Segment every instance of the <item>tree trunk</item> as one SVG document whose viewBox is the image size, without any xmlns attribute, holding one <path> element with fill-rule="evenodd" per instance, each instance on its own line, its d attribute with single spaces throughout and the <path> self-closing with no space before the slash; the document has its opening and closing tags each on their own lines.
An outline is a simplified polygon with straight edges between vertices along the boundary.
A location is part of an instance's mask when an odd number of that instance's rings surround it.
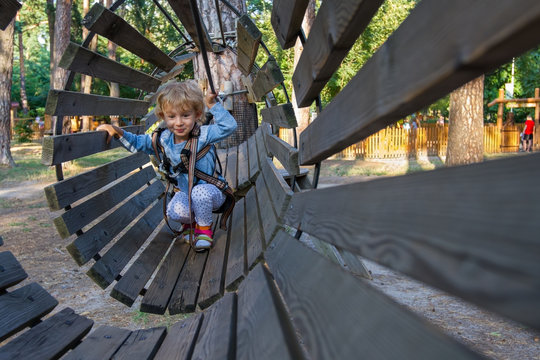
<svg viewBox="0 0 540 360">
<path fill-rule="evenodd" d="M 53 86 L 53 80 L 54 58 L 54 33 L 55 13 L 54 0 L 47 0 L 46 6 L 46 10 L 48 22 L 49 36 L 49 41 L 50 63 L 50 81 L 49 86 Z M 46 114 L 44 117 L 44 126 L 45 130 L 50 130 L 52 127 L 52 117 Z"/>
<path fill-rule="evenodd" d="M 16 20 L 19 24 L 17 31 L 18 37 L 19 58 L 20 78 L 20 92 L 22 107 L 23 112 L 26 117 L 29 111 L 25 83 L 24 48 L 23 44 L 22 23 L 20 22 L 20 18 L 19 13 L 17 13 Z"/>
<path fill-rule="evenodd" d="M 112 60 L 116 61 L 116 54 L 117 46 L 113 41 L 108 41 L 107 50 L 108 48 L 108 58 Z M 110 97 L 119 97 L 120 93 L 119 84 L 114 82 L 109 82 Z M 118 126 L 120 126 L 119 121 L 119 116 L 110 116 L 111 124 Z M 112 4 L 112 0 L 105 0 L 105 5 L 108 9 Z"/>
<path fill-rule="evenodd" d="M 92 77 L 88 75 L 81 74 L 81 90 L 83 93 L 90 94 L 92 85 Z M 85 132 L 90 130 L 90 123 L 93 117 L 91 116 L 82 116 L 82 127 L 81 131 Z M 82 17 L 86 16 L 90 8 L 90 0 L 83 0 L 83 12 Z M 96 34 L 89 45 L 89 49 L 93 51 L 97 49 L 98 36 Z M 89 35 L 89 31 L 84 25 L 82 29 L 83 33 L 83 40 Z"/>
<path fill-rule="evenodd" d="M 15 21 L 12 20 L 5 30 L 0 32 L 0 164 L 12 167 L 16 165 L 11 154 L 10 148 L 11 130 L 11 121 L 10 117 L 11 97 L 12 78 L 13 62 L 14 32 Z"/>
<path fill-rule="evenodd" d="M 473 80 L 452 92 L 450 96 L 449 128 L 446 164 L 448 166 L 467 164 L 483 161 L 483 99 L 484 75 Z"/>
<path fill-rule="evenodd" d="M 257 115 L 255 105 L 249 103 L 246 95 L 234 95 L 232 114 L 237 121 L 238 125 L 237 130 L 220 144 L 225 147 L 237 145 L 246 140 L 254 133 L 257 127 Z M 225 81 L 231 81 L 233 84 L 233 91 L 246 89 L 241 80 L 242 72 L 236 67 L 236 55 L 228 49 L 219 54 L 208 52 L 208 58 L 210 65 L 211 73 L 216 92 L 220 91 Z M 214 1 L 203 0 L 198 0 L 199 11 L 208 30 L 217 39 L 213 40 L 220 43 L 221 34 L 217 12 Z M 235 32 L 235 28 L 236 16 L 226 7 L 220 4 L 224 32 Z M 200 54 L 193 60 L 194 68 L 194 75 L 196 80 L 208 79 L 205 68 L 202 56 Z M 241 12 L 246 12 L 245 0 L 233 0 L 229 2 Z"/>
</svg>

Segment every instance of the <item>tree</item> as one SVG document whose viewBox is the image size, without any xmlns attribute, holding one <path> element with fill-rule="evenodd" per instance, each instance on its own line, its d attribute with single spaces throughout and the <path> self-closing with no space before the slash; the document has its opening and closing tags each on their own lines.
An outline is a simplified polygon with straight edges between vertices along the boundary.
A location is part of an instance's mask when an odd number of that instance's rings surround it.
<svg viewBox="0 0 540 360">
<path fill-rule="evenodd" d="M 88 75 L 81 74 L 81 89 L 83 93 L 90 94 L 92 85 L 92 77 Z M 90 131 L 90 126 L 91 116 L 82 116 L 82 131 Z M 89 46 L 90 50 L 94 51 L 97 49 L 97 45 L 98 37 L 96 33 L 93 38 Z M 90 0 L 83 0 L 83 16 L 86 16 L 90 8 Z M 84 40 L 87 37 L 90 31 L 84 27 L 82 29 L 82 36 Z"/>
<path fill-rule="evenodd" d="M 11 154 L 10 148 L 11 128 L 10 110 L 11 104 L 11 92 L 12 80 L 13 60 L 14 28 L 15 20 L 12 20 L 4 31 L 0 30 L 0 164 L 12 167 L 16 165 Z"/>
<path fill-rule="evenodd" d="M 107 45 L 108 53 L 108 57 L 111 59 L 116 61 L 116 55 L 117 45 L 113 42 L 109 40 Z M 110 82 L 109 85 L 110 93 L 108 94 L 112 97 L 119 97 L 120 95 L 120 91 L 119 84 L 114 82 Z M 111 123 L 114 125 L 119 126 L 119 117 L 117 116 L 111 116 Z M 110 7 L 112 3 L 112 0 L 106 0 L 106 7 Z"/>
<path fill-rule="evenodd" d="M 483 161 L 483 104 L 484 82 L 484 76 L 482 75 L 459 88 L 453 91 L 450 96 L 449 130 L 446 163 L 447 166 L 451 166 L 479 162 Z"/>
<path fill-rule="evenodd" d="M 26 117 L 29 111 L 26 91 L 25 78 L 24 54 L 23 35 L 23 25 L 20 19 L 20 11 L 16 18 L 16 30 L 18 37 L 19 59 L 20 84 L 20 93 L 23 112 Z"/>
</svg>

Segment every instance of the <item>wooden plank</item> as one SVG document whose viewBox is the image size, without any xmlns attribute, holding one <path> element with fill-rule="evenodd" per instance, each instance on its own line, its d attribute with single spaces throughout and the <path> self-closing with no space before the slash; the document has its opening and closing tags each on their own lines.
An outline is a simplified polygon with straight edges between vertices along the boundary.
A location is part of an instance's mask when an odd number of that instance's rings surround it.
<svg viewBox="0 0 540 360">
<path fill-rule="evenodd" d="M 52 296 L 37 283 L 32 283 L 0 296 L 0 342 L 27 326 L 33 323 L 46 314 L 47 314 L 59 303 Z"/>
<path fill-rule="evenodd" d="M 134 359 L 149 360 L 153 359 L 165 337 L 166 333 L 166 327 L 156 327 L 154 328 L 137 330 L 131 333 L 131 334 L 114 355 L 114 360 L 130 360 Z"/>
<path fill-rule="evenodd" d="M 380 130 L 390 124 L 434 102 L 456 88 L 500 65 L 540 42 L 540 27 L 540 2 L 533 0 L 522 0 L 507 2 L 479 2 L 472 4 L 465 0 L 442 4 L 435 0 L 420 2 L 398 29 L 348 84 L 300 135 L 300 159 L 302 165 L 315 164 Z M 425 49 L 438 48 L 426 55 Z M 446 15 L 435 19 L 433 13 Z M 512 18 L 512 22 L 504 21 Z"/>
<path fill-rule="evenodd" d="M 301 30 L 302 23 L 309 1 L 307 0 L 274 0 L 273 3 L 271 19 L 271 23 L 277 38 L 282 48 L 287 49 L 295 45 L 297 37 Z"/>
<path fill-rule="evenodd" d="M 197 48 L 201 49 L 195 23 L 195 21 L 189 0 L 168 0 L 169 4 L 186 30 L 197 47 Z M 207 52 L 209 52 L 213 50 L 212 42 L 205 25 L 203 20 L 200 17 L 201 27 L 202 25 L 204 44 Z"/>
<path fill-rule="evenodd" d="M 318 359 L 338 359 L 357 358 L 359 354 L 368 359 L 392 359 L 396 358 L 411 359 L 478 359 L 483 358 L 452 339 L 444 335 L 427 323 L 366 283 L 356 278 L 325 258 L 320 256 L 281 230 L 266 254 L 268 264 L 290 312 L 294 324 L 310 357 Z M 312 276 L 314 268 L 318 270 L 318 276 Z M 380 339 L 389 339 L 391 346 Z M 333 331 L 324 331 L 330 326 Z"/>
<path fill-rule="evenodd" d="M 220 163 L 222 168 L 222 175 L 224 176 L 226 175 L 227 165 L 227 149 L 217 149 L 216 151 L 216 155 L 219 160 Z M 216 165 L 216 167 L 219 171 L 219 165 Z"/>
<path fill-rule="evenodd" d="M 62 238 L 66 238 L 78 231 L 115 206 L 156 177 L 156 173 L 153 167 L 150 166 L 136 172 L 127 178 L 95 196 L 63 213 L 58 217 L 54 219 L 55 226 L 59 234 Z"/>
<path fill-rule="evenodd" d="M 44 189 L 46 197 L 50 210 L 55 211 L 63 208 L 101 188 L 149 162 L 149 158 L 147 154 L 140 152 L 106 164 L 91 170 L 48 186 Z"/>
<path fill-rule="evenodd" d="M 261 168 L 266 161 L 268 157 L 268 155 L 265 143 L 264 144 L 264 139 L 265 135 L 261 126 L 256 130 L 255 134 L 257 149 L 257 150 L 259 157 L 259 163 Z"/>
<path fill-rule="evenodd" d="M 293 329 L 284 306 L 281 302 L 276 289 L 263 265 L 259 263 L 240 286 L 238 293 L 237 354 L 237 359 L 304 359 Z"/>
<path fill-rule="evenodd" d="M 0 30 L 4 31 L 16 15 L 18 11 L 22 5 L 18 1 L 14 0 L 0 0 Z"/>
<path fill-rule="evenodd" d="M 353 275 L 361 277 L 372 280 L 373 278 L 360 257 L 357 255 L 345 250 L 339 248 L 335 250 L 337 250 L 342 258 L 344 263 L 342 266 L 349 271 Z"/>
<path fill-rule="evenodd" d="M 248 149 L 249 171 L 249 175 L 250 181 L 254 182 L 256 179 L 259 172 L 260 167 L 259 162 L 259 156 L 257 151 L 257 147 L 255 135 L 252 135 L 248 140 Z"/>
<path fill-rule="evenodd" d="M 270 57 L 263 67 L 258 71 L 252 85 L 255 101 L 262 101 L 261 98 L 271 91 L 283 82 L 284 78 L 279 66 L 274 58 Z"/>
<path fill-rule="evenodd" d="M 24 270 L 21 265 L 12 253 L 8 251 L 0 252 L 0 293 L 9 287 L 17 284 L 22 281 L 28 277 L 27 273 Z"/>
<path fill-rule="evenodd" d="M 194 352 L 192 358 L 195 359 L 234 359 L 236 347 L 236 327 L 237 305 L 235 293 L 228 293 L 206 312 L 201 327 L 199 335 L 195 344 Z"/>
<path fill-rule="evenodd" d="M 140 33 L 122 18 L 100 4 L 96 3 L 92 7 L 81 23 L 89 30 L 103 36 L 136 55 L 158 67 L 166 71 L 170 71 L 177 63 Z"/>
<path fill-rule="evenodd" d="M 238 146 L 237 168 L 237 190 L 242 190 L 248 188 L 251 184 L 249 176 L 249 166 L 247 150 L 247 142 L 245 141 Z"/>
<path fill-rule="evenodd" d="M 70 42 L 61 59 L 59 65 L 62 68 L 105 80 L 140 89 L 150 92 L 155 92 L 161 83 L 161 80 L 142 72 L 112 60 L 98 53 L 85 48 L 75 43 Z"/>
<path fill-rule="evenodd" d="M 265 243 L 262 228 L 262 220 L 260 216 L 258 202 L 255 187 L 252 187 L 245 197 L 246 205 L 246 246 L 247 268 L 250 269 L 262 258 L 263 254 L 262 252 L 265 247 Z"/>
<path fill-rule="evenodd" d="M 227 160 L 225 177 L 229 186 L 236 191 L 237 188 L 237 163 L 238 157 L 237 153 L 238 147 L 234 146 L 229 148 L 228 147 Z"/>
<path fill-rule="evenodd" d="M 201 252 L 190 251 L 185 265 L 172 293 L 168 308 L 171 315 L 195 311 L 197 303 L 198 292 L 207 256 L 209 251 Z"/>
<path fill-rule="evenodd" d="M 173 239 L 173 235 L 168 228 L 164 227 L 161 230 L 141 254 L 137 260 L 133 263 L 129 269 L 116 284 L 112 290 L 110 296 L 127 305 L 131 306 L 146 284 L 161 261 L 167 250 L 170 246 Z"/>
<path fill-rule="evenodd" d="M 262 165 L 262 171 L 275 211 L 277 218 L 282 219 L 287 209 L 288 205 L 293 193 L 271 160 L 267 159 L 265 164 Z"/>
<path fill-rule="evenodd" d="M 82 341 L 82 343 L 65 356 L 62 360 L 79 360 L 83 359 L 88 360 L 95 360 L 110 359 L 124 342 L 131 334 L 130 330 L 118 328 L 106 325 L 103 325 L 93 332 Z"/>
<path fill-rule="evenodd" d="M 203 313 L 199 313 L 194 315 L 183 321 L 178 322 L 168 329 L 168 333 L 159 350 L 154 360 L 190 360 L 200 328 L 203 317 Z"/>
<path fill-rule="evenodd" d="M 300 173 L 300 169 L 298 161 L 298 149 L 293 147 L 283 140 L 274 135 L 270 134 L 266 134 L 266 141 L 269 153 L 273 156 L 277 158 L 290 175 L 297 175 Z"/>
<path fill-rule="evenodd" d="M 281 105 L 264 108 L 260 110 L 260 112 L 263 121 L 273 125 L 285 128 L 295 128 L 298 126 L 293 107 L 290 102 Z"/>
<path fill-rule="evenodd" d="M 110 285 L 118 276 L 126 265 L 156 228 L 163 219 L 162 205 L 159 201 L 120 238 L 87 272 L 87 275 L 97 284 L 104 289 Z"/>
<path fill-rule="evenodd" d="M 93 324 L 93 321 L 77 314 L 71 308 L 66 308 L 51 317 L 38 324 L 29 330 L 7 344 L 0 349 L 0 359 L 57 359 L 70 349 L 77 345 L 82 338 L 89 332 Z"/>
<path fill-rule="evenodd" d="M 263 176 L 259 176 L 256 181 L 255 188 L 256 186 L 257 196 L 260 212 L 261 219 L 263 219 L 263 234 L 265 241 L 266 245 L 268 245 L 276 234 L 279 227 L 277 216 L 275 212 L 273 204 L 268 192 L 265 181 Z"/>
<path fill-rule="evenodd" d="M 540 310 L 537 305 L 540 301 L 540 238 L 537 233 L 540 214 L 536 211 L 540 198 L 534 179 L 540 177 L 540 153 L 529 156 L 494 161 L 473 165 L 450 168 L 294 194 L 285 218 L 286 223 L 294 227 L 300 224 L 302 230 L 346 250 L 373 260 L 493 311 L 536 328 L 540 328 Z M 525 198 L 520 192 L 523 188 L 533 189 Z M 523 223 L 523 214 L 528 214 L 528 221 Z"/>
<path fill-rule="evenodd" d="M 190 248 L 183 240 L 177 238 L 144 296 L 141 305 L 141 311 L 156 314 L 164 314 L 178 278 L 187 258 Z"/>
<path fill-rule="evenodd" d="M 77 92 L 51 89 L 49 92 L 46 105 L 45 113 L 52 116 L 66 116 L 89 115 L 122 115 L 141 116 L 146 114 L 149 106 L 148 102 L 144 101 L 122 98 L 81 93 Z"/>
<path fill-rule="evenodd" d="M 252 70 L 258 50 L 262 34 L 247 14 L 244 14 L 237 19 L 236 23 L 237 45 L 237 65 L 244 75 L 248 75 Z"/>
<path fill-rule="evenodd" d="M 158 179 L 144 190 L 132 198 L 76 239 L 66 247 L 69 253 L 80 266 L 86 263 L 94 256 L 134 219 L 162 194 L 164 190 L 163 184 Z"/>
<path fill-rule="evenodd" d="M 197 53 L 193 52 L 184 54 L 178 55 L 173 57 L 177 65 L 167 73 L 159 73 L 154 76 L 159 79 L 162 84 L 172 79 L 181 74 L 184 69 L 186 63 L 187 63 L 197 56 Z"/>
<path fill-rule="evenodd" d="M 365 0 L 346 0 L 338 2 L 327 2 L 322 4 L 318 12 L 293 75 L 293 82 L 296 100 L 300 107 L 309 106 L 316 98 L 337 69 L 357 39 L 367 26 L 384 0 L 369 1 Z"/>
<path fill-rule="evenodd" d="M 230 239 L 229 245 L 227 267 L 225 282 L 225 288 L 229 291 L 236 289 L 239 283 L 247 272 L 247 268 L 244 255 L 245 253 L 246 231 L 245 218 L 245 201 L 243 197 L 236 202 L 232 215 Z"/>
</svg>

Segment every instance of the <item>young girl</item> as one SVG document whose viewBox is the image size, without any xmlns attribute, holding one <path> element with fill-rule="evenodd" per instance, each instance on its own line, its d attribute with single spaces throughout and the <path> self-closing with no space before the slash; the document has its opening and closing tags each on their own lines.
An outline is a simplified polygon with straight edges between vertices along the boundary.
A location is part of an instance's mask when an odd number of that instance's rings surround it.
<svg viewBox="0 0 540 360">
<path fill-rule="evenodd" d="M 237 125 L 233 116 L 220 104 L 216 102 L 216 94 L 209 94 L 205 97 L 194 80 L 184 82 L 173 82 L 167 85 L 160 91 L 154 112 L 159 119 L 163 120 L 166 127 L 159 138 L 160 144 L 171 164 L 170 170 L 181 162 L 181 153 L 196 123 L 204 119 L 204 103 L 214 117 L 214 124 L 200 127 L 197 149 L 199 151 L 208 145 L 222 140 L 233 133 Z M 211 230 L 212 220 L 212 211 L 219 209 L 227 197 L 215 186 L 195 177 L 191 197 L 192 204 L 191 208 L 195 222 L 191 224 L 188 200 L 188 172 L 170 173 L 177 181 L 176 190 L 178 190 L 167 206 L 167 215 L 170 219 L 183 223 L 182 235 L 188 241 L 191 231 L 195 236 L 194 246 L 196 250 L 208 249 L 212 246 L 213 234 Z M 132 152 L 143 151 L 149 154 L 154 154 L 151 135 L 135 135 L 112 125 L 105 124 L 99 126 L 96 130 L 107 131 L 109 135 L 119 139 L 126 148 Z M 216 154 L 213 146 L 209 152 L 196 162 L 195 168 L 211 176 L 214 174 Z"/>
</svg>

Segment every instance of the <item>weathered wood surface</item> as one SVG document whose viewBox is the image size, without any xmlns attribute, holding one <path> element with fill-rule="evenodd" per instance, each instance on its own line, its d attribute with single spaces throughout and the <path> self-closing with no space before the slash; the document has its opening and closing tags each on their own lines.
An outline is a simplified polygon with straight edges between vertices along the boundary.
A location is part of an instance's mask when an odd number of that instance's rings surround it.
<svg viewBox="0 0 540 360">
<path fill-rule="evenodd" d="M 62 163 L 118 147 L 123 145 L 114 138 L 107 145 L 107 133 L 103 131 L 96 131 L 92 132 L 85 132 L 81 133 L 51 136 L 43 138 L 42 155 L 41 163 L 45 165 L 58 165 Z M 133 126 L 123 127 L 124 130 L 136 134 L 142 134 L 144 131 L 144 126 L 138 125 Z"/>
<path fill-rule="evenodd" d="M 149 360 L 153 359 L 165 337 L 166 333 L 166 327 L 157 327 L 155 328 L 137 330 L 131 333 L 130 335 L 114 355 L 114 360 L 130 360 L 134 359 Z"/>
<path fill-rule="evenodd" d="M 238 145 L 237 166 L 237 185 L 236 190 L 243 190 L 247 188 L 251 185 L 249 174 L 249 168 L 248 155 L 247 142 L 245 141 Z"/>
<path fill-rule="evenodd" d="M 201 50 L 201 46 L 199 42 L 199 35 L 198 37 L 195 21 L 189 0 L 168 0 L 169 4 L 186 30 L 197 47 Z M 201 25 L 202 26 L 204 43 L 206 51 L 210 52 L 214 50 L 213 49 L 212 42 L 205 25 L 202 19 L 200 19 Z"/>
<path fill-rule="evenodd" d="M 266 161 L 262 166 L 262 173 L 264 177 L 270 197 L 272 200 L 272 204 L 275 210 L 276 216 L 280 219 L 282 219 L 287 209 L 288 205 L 293 193 L 271 160 L 268 157 Z"/>
<path fill-rule="evenodd" d="M 250 269 L 262 258 L 265 244 L 262 228 L 262 220 L 260 216 L 255 187 L 252 187 L 245 197 L 246 207 L 246 256 L 247 268 Z"/>
<path fill-rule="evenodd" d="M 267 246 L 270 243 L 277 231 L 279 225 L 272 201 L 269 195 L 265 181 L 263 176 L 259 176 L 256 181 L 255 187 L 257 192 L 257 196 L 263 227 L 263 235 Z"/>
<path fill-rule="evenodd" d="M 161 83 L 161 80 L 110 59 L 98 53 L 85 48 L 71 41 L 60 60 L 59 66 L 65 69 L 105 80 L 140 89 L 150 92 L 155 92 Z"/>
<path fill-rule="evenodd" d="M 398 358 L 415 359 L 479 359 L 483 358 L 438 331 L 415 315 L 369 285 L 344 271 L 340 267 L 314 252 L 283 231 L 280 231 L 266 253 L 268 264 L 290 311 L 290 315 L 304 346 L 312 359 L 348 359 L 357 358 L 359 354 L 368 359 L 394 359 Z M 313 269 L 317 269 L 318 275 L 313 277 Z M 332 331 L 328 331 L 328 325 L 332 323 Z"/>
<path fill-rule="evenodd" d="M 268 158 L 268 154 L 265 143 L 264 139 L 265 137 L 265 133 L 262 127 L 259 127 L 256 131 L 254 136 L 255 136 L 256 141 L 257 151 L 259 158 L 259 164 L 261 168 Z"/>
<path fill-rule="evenodd" d="M 259 156 L 257 150 L 256 138 L 253 134 L 248 140 L 248 146 L 247 144 L 248 151 L 249 171 L 249 175 L 250 181 L 254 182 L 258 175 L 260 170 L 259 160 Z"/>
<path fill-rule="evenodd" d="M 205 262 L 208 255 L 208 251 L 199 253 L 191 250 L 187 257 L 186 263 L 177 281 L 170 300 L 168 308 L 171 315 L 181 313 L 194 312 L 196 308 L 199 286 L 203 274 Z"/>
<path fill-rule="evenodd" d="M 238 18 L 236 23 L 237 41 L 237 65 L 244 75 L 248 75 L 251 71 L 256 58 L 262 34 L 247 14 L 244 14 Z"/>
<path fill-rule="evenodd" d="M 79 342 L 90 330 L 93 324 L 93 321 L 76 314 L 71 308 L 66 308 L 38 324 L 0 348 L 0 360 L 25 359 L 55 359 L 59 358 L 71 348 L 75 347 Z M 68 356 L 68 359 L 74 357 Z"/>
<path fill-rule="evenodd" d="M 123 115 L 142 116 L 146 114 L 149 106 L 149 102 L 145 101 L 107 96 L 88 94 L 78 92 L 50 89 L 48 96 L 45 111 L 46 114 L 53 116 L 101 115 Z"/>
<path fill-rule="evenodd" d="M 381 4 L 383 0 L 370 1 L 366 0 L 347 0 L 336 2 L 322 2 L 316 18 L 310 30 L 308 38 L 294 72 L 293 77 L 293 82 L 296 100 L 300 107 L 309 106 L 316 98 L 337 69 L 357 39 L 367 26 Z"/>
<path fill-rule="evenodd" d="M 514 56 L 540 43 L 540 2 L 533 0 L 521 0 L 493 3 L 488 1 L 474 2 L 460 0 L 445 4 L 435 0 L 427 0 L 420 3 L 396 31 L 349 83 L 300 135 L 300 161 L 302 165 L 315 164 L 376 132 L 401 118 L 430 104 L 466 82 L 508 61 Z M 432 17 L 433 13 L 444 13 L 445 17 Z M 425 49 L 437 49 L 426 54 Z"/>
<path fill-rule="evenodd" d="M 274 0 L 273 3 L 271 19 L 271 23 L 277 38 L 282 48 L 287 49 L 295 45 L 298 36 L 301 30 L 301 27 L 309 0 Z"/>
<path fill-rule="evenodd" d="M 54 211 L 59 210 L 88 195 L 95 191 L 100 189 L 132 171 L 148 163 L 149 159 L 147 154 L 140 152 L 106 164 L 99 167 L 70 178 L 55 183 L 44 188 L 46 197 L 50 210 Z"/>
<path fill-rule="evenodd" d="M 237 354 L 237 359 L 304 359 L 295 334 L 284 306 L 281 302 L 276 289 L 263 265 L 258 264 L 240 286 L 238 293 Z"/>
<path fill-rule="evenodd" d="M 18 1 L 14 0 L 0 0 L 0 30 L 5 30 L 15 16 L 18 11 L 22 5 Z"/>
<path fill-rule="evenodd" d="M 228 255 L 227 268 L 225 282 L 225 288 L 230 291 L 235 289 L 243 278 L 247 271 L 244 254 L 245 250 L 246 233 L 245 232 L 245 201 L 243 197 L 236 202 L 232 215 L 231 228 Z"/>
<path fill-rule="evenodd" d="M 136 55 L 158 67 L 169 72 L 177 63 L 118 15 L 101 5 L 96 3 L 91 8 L 81 23 L 91 31 L 103 36 Z"/>
<path fill-rule="evenodd" d="M 262 116 L 263 121 L 273 125 L 285 128 L 294 128 L 298 126 L 293 107 L 291 103 L 286 103 L 279 105 L 261 109 L 260 113 Z"/>
<path fill-rule="evenodd" d="M 155 360 L 185 360 L 190 359 L 194 349 L 196 339 L 200 329 L 203 316 L 203 313 L 199 313 L 194 315 L 183 321 L 181 321 L 175 324 L 169 329 L 166 337 L 156 355 Z"/>
<path fill-rule="evenodd" d="M 78 360 L 82 359 L 89 360 L 94 360 L 111 359 L 112 357 L 118 349 L 131 334 L 131 330 L 117 328 L 105 325 L 106 326 L 101 326 L 84 339 L 81 344 L 74 349 L 64 357 L 64 360 Z"/>
<path fill-rule="evenodd" d="M 157 77 L 163 84 L 169 80 L 174 78 L 180 74 L 184 69 L 186 63 L 190 61 L 197 56 L 197 53 L 193 52 L 173 57 L 177 65 L 172 69 L 168 72 L 161 72 L 155 75 L 156 79 Z"/>
<path fill-rule="evenodd" d="M 540 329 L 540 278 L 540 239 L 537 234 L 540 215 L 537 210 L 540 197 L 535 181 L 540 175 L 540 154 L 427 172 L 294 194 L 285 219 L 286 223 L 294 227 L 300 224 L 303 231 L 351 252 L 373 260 L 493 311 L 536 328 Z M 526 197 L 522 195 L 522 188 L 532 189 Z M 524 223 L 522 214 L 528 214 L 528 220 Z"/>
<path fill-rule="evenodd" d="M 266 134 L 266 141 L 269 153 L 280 161 L 280 162 L 290 175 L 297 175 L 300 173 L 300 169 L 298 161 L 298 149 L 293 147 L 283 140 L 276 136 L 272 134 Z"/>
<path fill-rule="evenodd" d="M 27 278 L 28 276 L 18 261 L 12 253 L 8 251 L 0 252 L 0 293 L 7 288 L 17 284 Z"/>
<path fill-rule="evenodd" d="M 262 97 L 279 85 L 284 79 L 283 75 L 275 59 L 271 57 L 265 64 L 257 73 L 252 85 L 253 94 L 255 98 L 254 101 L 262 101 Z"/>
<path fill-rule="evenodd" d="M 229 186 L 236 191 L 237 188 L 237 177 L 238 155 L 237 153 L 238 149 L 237 145 L 232 147 L 228 148 L 227 156 L 225 177 Z"/>
</svg>

